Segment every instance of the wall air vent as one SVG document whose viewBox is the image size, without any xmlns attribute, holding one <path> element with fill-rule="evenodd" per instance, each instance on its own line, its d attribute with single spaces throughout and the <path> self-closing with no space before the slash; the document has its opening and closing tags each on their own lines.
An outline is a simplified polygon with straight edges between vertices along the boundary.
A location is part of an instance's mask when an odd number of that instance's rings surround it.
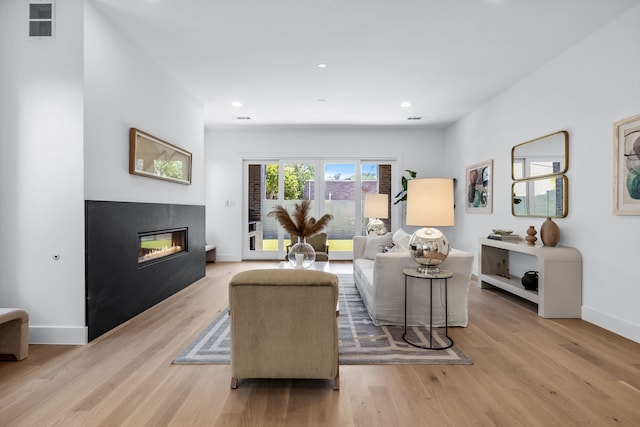
<svg viewBox="0 0 640 427">
<path fill-rule="evenodd" d="M 41 38 L 46 37 L 52 37 L 54 33 L 54 2 L 50 0 L 46 2 L 29 2 L 29 37 Z"/>
</svg>

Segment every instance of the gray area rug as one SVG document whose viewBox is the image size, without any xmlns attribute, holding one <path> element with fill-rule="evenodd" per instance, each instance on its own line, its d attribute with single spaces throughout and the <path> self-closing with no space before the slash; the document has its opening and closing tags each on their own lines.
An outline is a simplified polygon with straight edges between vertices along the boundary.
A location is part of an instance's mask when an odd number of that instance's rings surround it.
<svg viewBox="0 0 640 427">
<path fill-rule="evenodd" d="M 358 364 L 364 365 L 381 364 L 473 364 L 456 346 L 445 350 L 425 350 L 412 347 L 402 340 L 403 326 L 375 326 L 368 314 L 351 275 L 338 275 L 340 284 L 339 305 L 340 310 L 339 323 L 339 359 L 341 365 Z M 230 352 L 230 320 L 226 308 L 172 363 L 176 364 L 228 364 Z M 417 343 L 428 344 L 428 329 L 423 327 L 410 327 L 408 333 L 408 340 Z M 439 330 L 434 330 L 434 344 L 445 345 L 446 341 L 441 338 Z"/>
</svg>

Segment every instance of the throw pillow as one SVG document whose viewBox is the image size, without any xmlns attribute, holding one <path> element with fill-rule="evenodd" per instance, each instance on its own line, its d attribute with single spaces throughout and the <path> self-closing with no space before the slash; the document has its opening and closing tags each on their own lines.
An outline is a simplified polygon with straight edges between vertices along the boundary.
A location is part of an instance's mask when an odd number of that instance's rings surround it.
<svg viewBox="0 0 640 427">
<path fill-rule="evenodd" d="M 402 229 L 398 229 L 393 235 L 393 242 L 395 246 L 403 250 L 408 251 L 409 249 L 409 243 L 411 235 Z"/>
<path fill-rule="evenodd" d="M 367 237 L 363 258 L 368 259 L 375 260 L 376 254 L 381 253 L 387 245 L 391 243 L 392 239 L 392 235 L 389 233 L 379 236 L 372 232 Z"/>
</svg>

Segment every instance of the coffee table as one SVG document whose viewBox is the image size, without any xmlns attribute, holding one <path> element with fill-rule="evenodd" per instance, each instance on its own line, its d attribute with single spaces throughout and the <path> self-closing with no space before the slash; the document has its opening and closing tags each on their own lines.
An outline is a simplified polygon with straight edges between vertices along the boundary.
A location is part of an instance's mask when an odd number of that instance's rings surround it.
<svg viewBox="0 0 640 427">
<path fill-rule="evenodd" d="M 321 271 L 330 272 L 330 268 L 329 261 L 316 261 L 308 268 L 305 270 L 314 270 Z M 278 268 L 281 269 L 294 269 L 294 267 L 287 261 L 283 261 L 278 264 Z"/>
</svg>

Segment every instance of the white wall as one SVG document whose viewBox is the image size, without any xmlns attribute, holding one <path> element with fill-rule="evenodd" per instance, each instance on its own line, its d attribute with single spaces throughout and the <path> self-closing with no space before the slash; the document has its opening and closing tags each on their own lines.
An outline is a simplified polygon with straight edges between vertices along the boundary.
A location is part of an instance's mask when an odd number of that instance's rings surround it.
<svg viewBox="0 0 640 427">
<path fill-rule="evenodd" d="M 251 128 L 210 130 L 205 133 L 207 232 L 207 242 L 217 246 L 217 258 L 223 261 L 239 261 L 242 257 L 242 232 L 247 214 L 243 210 L 243 159 L 257 159 L 266 158 L 279 159 L 300 157 L 311 158 L 384 158 L 397 160 L 397 182 L 404 169 L 416 170 L 419 177 L 451 176 L 441 162 L 443 151 L 443 133 L 439 131 L 429 131 L 417 129 L 370 127 L 341 127 L 331 128 L 302 127 L 298 128 Z M 233 202 L 226 206 L 226 200 Z"/>
<path fill-rule="evenodd" d="M 561 245 L 577 247 L 583 258 L 583 319 L 640 342 L 640 289 L 637 272 L 640 217 L 613 216 L 613 122 L 640 113 L 640 86 L 638 78 L 640 58 L 637 54 L 637 42 L 640 38 L 640 7 L 636 7 L 615 21 L 469 115 L 447 131 L 447 161 L 463 183 L 465 165 L 494 158 L 494 203 L 492 216 L 457 213 L 461 217 L 452 237 L 463 249 L 477 253 L 477 239 L 489 233 L 492 228 L 510 228 L 523 235 L 530 224 L 539 229 L 544 218 L 516 218 L 511 216 L 510 203 L 511 186 L 510 167 L 510 150 L 513 145 L 562 129 L 569 131 L 569 215 L 556 221 L 561 231 Z M 458 203 L 463 204 L 463 194 L 458 193 Z"/>
<path fill-rule="evenodd" d="M 85 48 L 85 197 L 89 200 L 126 201 L 204 205 L 204 130 L 203 105 L 192 96 L 171 77 L 152 62 L 147 55 L 126 39 L 113 27 L 112 23 L 99 12 L 89 1 L 86 6 Z M 129 156 L 129 130 L 132 126 L 191 152 L 193 156 L 192 185 L 185 185 L 128 174 Z"/>
<path fill-rule="evenodd" d="M 28 3 L 20 0 L 2 0 L 0 4 L 0 50 L 2 61 L 0 69 L 0 175 L 0 235 L 4 238 L 0 250 L 0 306 L 25 308 L 30 313 L 30 341 L 34 343 L 81 344 L 87 341 L 85 322 L 84 199 L 204 205 L 204 126 L 202 105 L 116 31 L 94 8 L 83 0 L 57 0 L 56 5 L 56 33 L 54 39 L 34 40 L 27 37 Z M 128 127 L 137 127 L 193 152 L 193 185 L 182 185 L 130 175 L 128 170 Z"/>
<path fill-rule="evenodd" d="M 57 2 L 55 38 L 39 40 L 27 38 L 28 3 L 20 0 L 2 0 L 0 4 L 0 119 L 0 237 L 0 307 L 22 307 L 30 313 L 31 342 L 81 343 L 86 341 L 84 302 L 84 275 L 83 132 L 83 0 L 61 0 Z M 55 262 L 53 254 L 61 258 Z"/>
</svg>

